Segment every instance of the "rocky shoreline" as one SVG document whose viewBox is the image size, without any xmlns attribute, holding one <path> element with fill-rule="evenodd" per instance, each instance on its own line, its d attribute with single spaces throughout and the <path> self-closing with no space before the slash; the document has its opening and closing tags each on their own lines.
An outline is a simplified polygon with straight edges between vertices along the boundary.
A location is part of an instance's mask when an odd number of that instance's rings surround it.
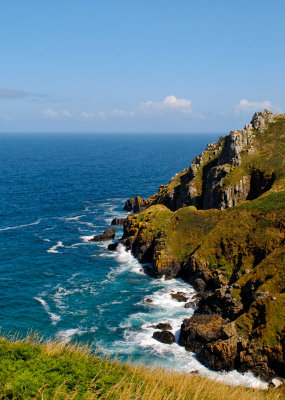
<svg viewBox="0 0 285 400">
<path fill-rule="evenodd" d="M 284 116 L 275 116 L 271 111 L 265 110 L 254 115 L 250 124 L 219 139 L 218 143 L 210 143 L 202 154 L 195 158 L 190 167 L 174 177 L 168 185 L 160 187 L 158 193 L 145 200 L 138 197 L 127 200 L 124 209 L 132 214 L 123 221 L 113 221 L 114 225 L 123 223 L 124 230 L 123 237 L 117 242 L 109 245 L 109 250 L 115 250 L 120 242 L 142 263 L 149 263 L 143 270 L 152 277 L 169 279 L 178 277 L 191 284 L 197 291 L 196 300 L 187 305 L 187 299 L 180 294 L 176 300 L 185 301 L 185 307 L 197 306 L 194 315 L 182 321 L 179 344 L 187 350 L 195 352 L 198 360 L 211 369 L 218 371 L 235 369 L 242 372 L 250 370 L 259 377 L 270 382 L 275 376 L 285 378 L 284 353 L 285 349 L 284 326 L 284 282 L 283 275 L 285 260 L 285 211 L 279 207 L 283 185 L 277 178 L 282 171 L 272 168 L 273 161 L 266 159 L 268 147 L 263 148 L 265 141 L 276 140 L 276 131 L 284 132 L 285 124 Z M 166 328 L 155 333 L 154 338 L 165 343 L 173 343 L 172 334 Z M 229 209 L 245 202 L 248 207 Z M 272 146 L 272 157 L 277 157 L 276 149 Z M 259 166 L 260 153 L 264 158 L 263 164 Z M 259 208 L 254 200 L 264 201 Z M 271 202 L 273 197 L 278 199 L 276 205 Z"/>
</svg>

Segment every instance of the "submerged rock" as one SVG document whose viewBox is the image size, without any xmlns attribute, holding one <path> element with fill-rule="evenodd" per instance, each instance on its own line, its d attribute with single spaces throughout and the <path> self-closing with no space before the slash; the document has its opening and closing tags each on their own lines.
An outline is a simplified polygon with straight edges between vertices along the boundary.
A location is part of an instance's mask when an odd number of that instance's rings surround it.
<svg viewBox="0 0 285 400">
<path fill-rule="evenodd" d="M 154 301 L 152 299 L 148 298 L 144 300 L 144 301 L 148 303 L 152 303 Z"/>
<path fill-rule="evenodd" d="M 97 242 L 102 241 L 106 241 L 111 240 L 115 238 L 115 228 L 109 228 L 103 232 L 103 234 L 96 235 L 91 239 L 89 241 Z"/>
<path fill-rule="evenodd" d="M 154 332 L 152 337 L 157 340 L 161 342 L 161 343 L 170 344 L 174 343 L 175 341 L 175 337 L 172 332 L 165 330 L 161 331 L 158 331 Z"/>
</svg>

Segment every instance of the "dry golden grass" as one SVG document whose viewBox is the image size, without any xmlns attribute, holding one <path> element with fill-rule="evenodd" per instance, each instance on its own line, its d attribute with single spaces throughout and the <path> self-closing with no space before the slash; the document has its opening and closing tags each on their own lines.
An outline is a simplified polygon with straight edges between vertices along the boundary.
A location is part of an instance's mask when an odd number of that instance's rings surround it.
<svg viewBox="0 0 285 400">
<path fill-rule="evenodd" d="M 7 361 L 7 354 L 11 355 L 12 362 L 16 363 L 15 354 L 30 354 L 26 369 L 35 368 L 35 376 L 42 372 L 36 367 L 43 361 L 45 366 L 52 359 L 55 371 L 60 370 L 62 363 L 66 366 L 66 362 L 73 365 L 74 374 L 85 369 L 90 372 L 88 376 L 83 374 L 79 377 L 73 376 L 75 383 L 81 379 L 81 386 L 71 385 L 70 376 L 63 377 L 61 382 L 54 387 L 49 380 L 36 388 L 34 393 L 26 391 L 29 389 L 27 380 L 25 390 L 21 392 L 17 385 L 12 391 L 13 385 L 13 371 L 9 380 L 9 385 L 3 381 L 3 372 L 0 365 L 0 400 L 16 399 L 53 400 L 74 400 L 78 399 L 91 400 L 98 399 L 117 400 L 280 400 L 284 398 L 284 392 L 282 388 L 265 390 L 257 389 L 251 389 L 240 386 L 232 386 L 197 375 L 185 374 L 160 368 L 149 368 L 139 364 L 129 364 L 120 363 L 118 359 L 112 360 L 101 359 L 93 352 L 92 347 L 82 343 L 68 344 L 50 340 L 46 341 L 36 334 L 32 334 L 22 340 L 16 336 L 0 339 L 3 347 L 7 347 L 8 351 L 0 355 L 0 364 L 3 360 Z M 23 369 L 23 359 L 20 364 Z M 14 380 L 18 379 L 14 375 Z"/>
</svg>

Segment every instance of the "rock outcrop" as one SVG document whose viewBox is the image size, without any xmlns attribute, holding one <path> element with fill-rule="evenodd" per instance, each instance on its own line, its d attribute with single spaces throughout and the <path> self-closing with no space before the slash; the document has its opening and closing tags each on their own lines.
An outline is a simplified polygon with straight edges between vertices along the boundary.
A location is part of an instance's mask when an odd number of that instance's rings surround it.
<svg viewBox="0 0 285 400">
<path fill-rule="evenodd" d="M 119 218 L 115 217 L 117 218 L 113 218 L 111 222 L 111 225 L 123 225 L 125 221 L 125 218 Z"/>
<path fill-rule="evenodd" d="M 251 370 L 257 375 L 268 380 L 275 376 L 285 377 L 284 351 L 285 347 L 285 290 L 284 286 L 285 270 L 285 115 L 273 115 L 268 109 L 254 115 L 250 124 L 242 130 L 234 131 L 208 146 L 202 154 L 195 158 L 189 168 L 176 175 L 167 186 L 160 186 L 159 192 L 145 201 L 138 197 L 128 201 L 128 210 L 134 213 L 125 220 L 123 237 L 119 240 L 141 263 L 147 263 L 143 269 L 153 277 L 169 279 L 179 277 L 190 283 L 198 292 L 189 302 L 186 293 L 171 293 L 176 300 L 185 302 L 185 308 L 196 306 L 194 316 L 183 321 L 179 340 L 179 344 L 196 353 L 199 360 L 213 370 L 230 370 L 235 368 L 241 371 Z M 157 340 L 163 340 L 167 330 L 153 334 Z"/>
<path fill-rule="evenodd" d="M 103 232 L 103 234 L 96 235 L 91 239 L 88 241 L 95 242 L 103 241 L 107 241 L 111 240 L 115 238 L 115 228 L 109 228 Z"/>
<path fill-rule="evenodd" d="M 256 150 L 255 145 L 255 137 L 265 131 L 269 124 L 274 122 L 274 114 L 269 110 L 264 110 L 254 114 L 250 124 L 245 125 L 244 129 L 232 131 L 227 135 L 221 137 L 217 143 L 212 143 L 208 144 L 205 151 L 195 158 L 188 168 L 173 177 L 167 186 L 161 185 L 157 194 L 145 200 L 138 196 L 132 199 L 127 200 L 124 210 L 138 213 L 155 204 L 163 204 L 173 211 L 186 206 L 194 206 L 199 209 L 224 209 L 232 207 L 244 201 L 250 196 L 250 199 L 259 197 L 260 192 L 254 192 L 253 188 L 258 186 L 257 173 L 250 168 L 246 171 L 239 167 L 239 173 L 235 173 L 236 168 L 241 166 L 243 156 L 252 154 Z M 272 178 L 268 180 L 264 186 L 266 191 L 272 186 Z"/>
</svg>

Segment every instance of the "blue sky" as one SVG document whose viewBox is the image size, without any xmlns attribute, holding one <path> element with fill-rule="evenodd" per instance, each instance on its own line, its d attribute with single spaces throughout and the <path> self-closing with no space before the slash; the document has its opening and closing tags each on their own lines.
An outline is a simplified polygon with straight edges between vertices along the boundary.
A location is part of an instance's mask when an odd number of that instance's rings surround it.
<svg viewBox="0 0 285 400">
<path fill-rule="evenodd" d="M 10 0 L 1 3 L 0 22 L 0 132 L 222 132 L 242 127 L 255 111 L 267 107 L 276 112 L 285 112 L 285 30 L 284 26 L 285 0 L 241 0 L 237 1 L 221 0 L 170 0 L 51 0 L 47 1 L 31 0 Z"/>
</svg>

